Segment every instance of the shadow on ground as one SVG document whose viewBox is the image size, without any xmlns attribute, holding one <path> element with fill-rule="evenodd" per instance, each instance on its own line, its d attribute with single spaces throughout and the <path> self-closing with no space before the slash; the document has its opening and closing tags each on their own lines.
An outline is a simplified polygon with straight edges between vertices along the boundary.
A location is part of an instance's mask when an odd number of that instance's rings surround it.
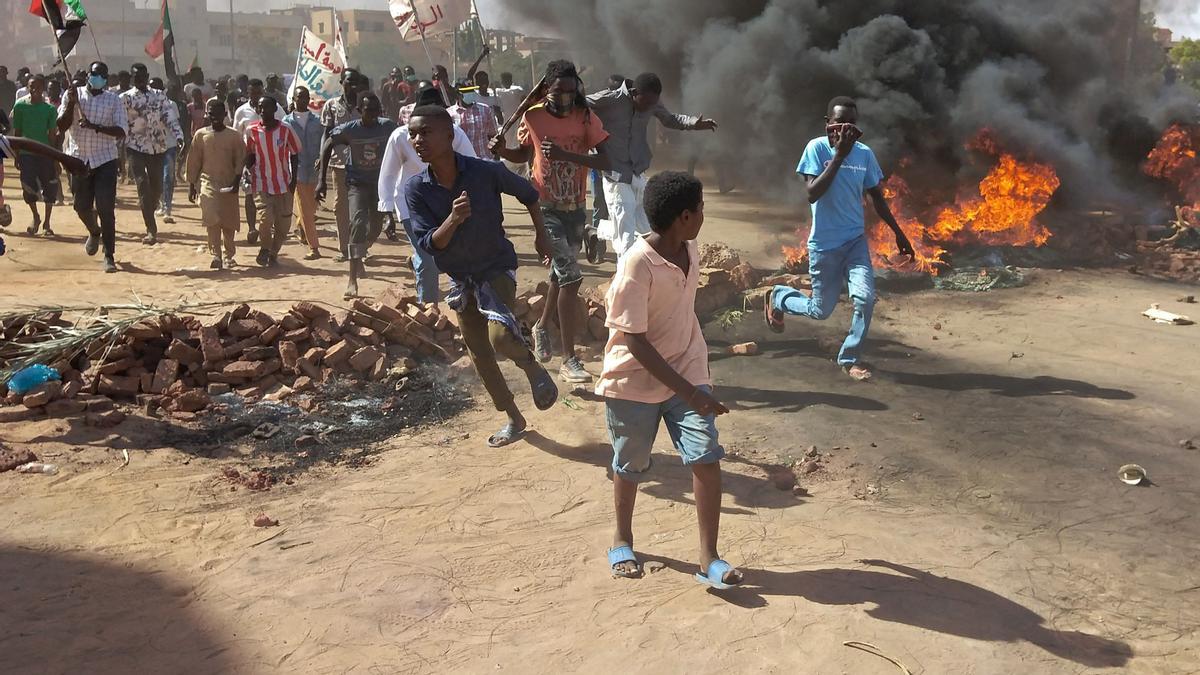
<svg viewBox="0 0 1200 675">
<path fill-rule="evenodd" d="M 0 637 L 4 673 L 159 673 L 178 672 L 223 674 L 237 671 L 227 638 L 214 634 L 209 622 L 190 606 L 192 590 L 166 578 L 163 574 L 120 563 L 59 552 L 50 553 L 10 546 L 0 546 L 0 602 L 3 630 Z"/>
</svg>

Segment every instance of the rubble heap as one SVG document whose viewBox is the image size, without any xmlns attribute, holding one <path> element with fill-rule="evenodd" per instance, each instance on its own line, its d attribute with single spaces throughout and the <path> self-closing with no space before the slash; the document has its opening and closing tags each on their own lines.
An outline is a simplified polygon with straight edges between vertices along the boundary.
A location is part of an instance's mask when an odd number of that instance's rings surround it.
<svg viewBox="0 0 1200 675">
<path fill-rule="evenodd" d="M 113 404 L 114 400 L 136 401 L 149 410 L 159 409 L 186 420 L 207 408 L 213 396 L 234 392 L 251 401 L 280 390 L 307 391 L 341 376 L 380 380 L 387 374 L 390 363 L 417 355 L 452 362 L 462 354 L 460 334 L 445 315 L 420 308 L 413 299 L 389 291 L 376 300 L 356 300 L 349 310 L 333 311 L 312 302 L 299 302 L 279 318 L 244 304 L 205 323 L 195 316 L 167 314 L 129 326 L 115 340 L 93 341 L 50 365 L 60 373 L 61 380 L 48 382 L 20 396 L 2 390 L 9 408 L 0 409 L 0 422 L 30 419 L 44 413 L 56 417 L 87 415 L 87 422 L 103 427 L 118 423 L 125 417 Z M 52 337 L 54 329 L 73 325 L 54 311 L 31 319 L 0 324 L 0 336 L 6 344 L 34 344 Z"/>
</svg>

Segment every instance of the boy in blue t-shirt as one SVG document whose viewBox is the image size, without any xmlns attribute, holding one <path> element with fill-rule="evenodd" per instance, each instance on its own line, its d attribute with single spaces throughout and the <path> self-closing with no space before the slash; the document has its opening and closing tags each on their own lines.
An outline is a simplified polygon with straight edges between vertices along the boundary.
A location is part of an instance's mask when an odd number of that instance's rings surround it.
<svg viewBox="0 0 1200 675">
<path fill-rule="evenodd" d="M 806 179 L 813 220 L 808 246 L 812 294 L 808 296 L 787 286 L 776 286 L 767 296 L 764 309 L 768 326 L 775 332 L 783 332 L 785 314 L 803 316 L 823 321 L 833 314 L 845 280 L 854 308 L 851 328 L 837 358 L 838 363 L 854 380 L 865 381 L 871 378 L 871 371 L 860 359 L 863 343 L 869 328 L 875 301 L 874 277 L 864 223 L 863 192 L 869 193 L 877 215 L 894 231 L 900 255 L 914 256 L 912 246 L 892 215 L 881 188 L 883 175 L 873 151 L 858 141 L 863 132 L 856 126 L 858 115 L 856 101 L 847 97 L 835 97 L 828 105 L 826 136 L 814 139 L 807 146 L 797 170 Z"/>
</svg>

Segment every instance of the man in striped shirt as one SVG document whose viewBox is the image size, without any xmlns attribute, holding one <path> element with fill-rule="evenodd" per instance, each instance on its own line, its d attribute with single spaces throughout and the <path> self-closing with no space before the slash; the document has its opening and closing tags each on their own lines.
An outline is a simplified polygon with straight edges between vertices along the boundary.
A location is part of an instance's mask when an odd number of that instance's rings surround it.
<svg viewBox="0 0 1200 675">
<path fill-rule="evenodd" d="M 289 126 L 281 124 L 276 114 L 279 103 L 273 98 L 264 95 L 259 102 L 257 112 L 261 120 L 250 125 L 246 132 L 246 171 L 250 173 L 251 189 L 255 195 L 257 208 L 261 215 L 258 224 L 260 250 L 255 262 L 263 267 L 276 265 L 278 254 L 291 228 L 293 212 L 293 198 L 301 148 L 300 139 Z"/>
</svg>

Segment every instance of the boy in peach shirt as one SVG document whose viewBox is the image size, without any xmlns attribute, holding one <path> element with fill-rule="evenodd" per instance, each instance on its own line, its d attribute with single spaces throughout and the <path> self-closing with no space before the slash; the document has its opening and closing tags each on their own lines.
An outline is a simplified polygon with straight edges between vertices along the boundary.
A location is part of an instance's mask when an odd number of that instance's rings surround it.
<svg viewBox="0 0 1200 675">
<path fill-rule="evenodd" d="M 718 556 L 717 545 L 722 494 L 720 461 L 726 453 L 718 441 L 715 418 L 729 410 L 712 396 L 707 347 L 694 308 L 699 276 L 699 257 L 695 241 L 703 222 L 703 185 L 686 173 L 666 172 L 654 176 L 647 184 L 643 201 L 653 232 L 635 242 L 620 260 L 607 300 L 610 337 L 596 394 L 605 397 L 607 426 L 614 451 L 613 468 L 614 498 L 617 524 L 613 547 L 607 552 L 611 571 L 615 577 L 636 578 L 642 574 L 633 549 L 632 519 L 638 485 L 651 467 L 651 451 L 662 420 L 685 464 L 692 468 L 700 538 L 698 581 L 721 590 L 742 583 L 743 575 Z"/>
</svg>

